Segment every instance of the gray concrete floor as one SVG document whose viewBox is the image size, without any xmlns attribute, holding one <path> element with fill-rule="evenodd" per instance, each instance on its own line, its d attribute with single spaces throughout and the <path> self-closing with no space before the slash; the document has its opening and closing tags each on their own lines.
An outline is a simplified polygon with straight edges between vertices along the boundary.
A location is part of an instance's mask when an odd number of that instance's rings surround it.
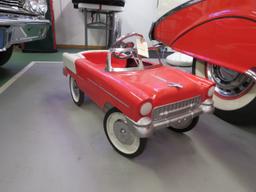
<svg viewBox="0 0 256 192">
<path fill-rule="evenodd" d="M 227 123 L 212 115 L 204 115 L 195 129 L 187 134 L 181 135 L 165 130 L 159 131 L 150 139 L 146 150 L 140 157 L 130 160 L 122 157 L 113 150 L 105 137 L 102 124 L 104 113 L 94 104 L 88 100 L 81 108 L 74 105 L 69 94 L 68 81 L 62 76 L 62 66 L 58 64 L 36 64 L 0 96 L 0 192 L 7 192 L 101 192 L 105 191 L 114 192 L 140 192 L 144 191 L 151 192 L 191 192 L 256 192 L 256 126 L 246 127 L 238 127 Z"/>
</svg>

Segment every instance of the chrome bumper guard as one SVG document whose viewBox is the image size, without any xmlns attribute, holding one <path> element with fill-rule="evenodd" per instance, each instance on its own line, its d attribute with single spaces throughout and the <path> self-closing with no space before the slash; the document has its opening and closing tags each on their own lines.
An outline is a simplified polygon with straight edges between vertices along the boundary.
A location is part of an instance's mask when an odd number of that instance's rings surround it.
<svg viewBox="0 0 256 192">
<path fill-rule="evenodd" d="M 130 125 L 132 131 L 137 135 L 142 138 L 145 138 L 150 136 L 156 130 L 169 127 L 173 124 L 177 123 L 181 123 L 182 121 L 186 121 L 190 119 L 192 119 L 198 116 L 203 113 L 211 113 L 214 111 L 213 100 L 209 99 L 208 99 L 197 108 L 194 109 L 186 113 L 174 118 L 165 119 L 160 121 L 154 121 L 150 118 L 149 117 L 145 117 L 141 118 L 138 122 L 134 122 L 134 121 L 127 117 L 127 121 Z"/>
<path fill-rule="evenodd" d="M 0 18 L 0 51 L 4 51 L 12 45 L 36 40 L 40 40 L 45 38 L 50 25 L 50 23 L 48 20 L 32 19 L 28 18 L 20 19 L 4 19 Z"/>
</svg>

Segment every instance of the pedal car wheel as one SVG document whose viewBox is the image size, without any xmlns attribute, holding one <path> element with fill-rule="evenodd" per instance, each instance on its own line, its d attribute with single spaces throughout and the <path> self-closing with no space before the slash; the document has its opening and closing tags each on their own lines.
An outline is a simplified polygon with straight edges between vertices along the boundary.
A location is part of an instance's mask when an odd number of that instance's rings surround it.
<svg viewBox="0 0 256 192">
<path fill-rule="evenodd" d="M 213 97 L 216 109 L 215 114 L 222 119 L 228 122 L 236 124 L 242 124 L 253 121 L 254 113 L 252 113 L 256 107 L 256 85 L 252 78 L 244 74 L 239 73 L 226 68 L 214 65 L 199 61 L 195 59 L 193 63 L 193 73 L 198 76 L 212 80 L 216 83 L 216 87 L 214 97 Z"/>
<path fill-rule="evenodd" d="M 79 88 L 75 79 L 74 79 L 70 76 L 69 80 L 70 90 L 71 96 L 73 100 L 76 105 L 81 106 L 83 104 L 84 100 L 84 94 Z"/>
<path fill-rule="evenodd" d="M 197 117 L 196 117 L 192 119 L 185 121 L 181 123 L 175 123 L 177 124 L 170 126 L 172 127 L 168 127 L 168 129 L 169 129 L 176 132 L 181 133 L 187 132 L 193 129 L 197 124 L 199 120 L 199 116 Z"/>
<path fill-rule="evenodd" d="M 133 158 L 141 154 L 144 150 L 147 142 L 147 138 L 141 138 L 134 134 L 131 130 L 130 125 L 128 125 L 127 121 L 124 115 L 118 110 L 114 108 L 110 110 L 109 110 L 105 116 L 104 121 L 104 127 L 105 133 L 110 143 L 115 150 L 122 155 L 128 158 Z"/>
</svg>

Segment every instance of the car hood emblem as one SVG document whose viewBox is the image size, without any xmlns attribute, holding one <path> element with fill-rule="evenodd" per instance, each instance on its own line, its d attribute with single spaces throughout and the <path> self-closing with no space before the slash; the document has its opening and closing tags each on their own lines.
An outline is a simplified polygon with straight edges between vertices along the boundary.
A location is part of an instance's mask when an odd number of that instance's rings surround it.
<svg viewBox="0 0 256 192">
<path fill-rule="evenodd" d="M 168 87 L 174 87 L 180 89 L 184 88 L 182 87 L 184 86 L 178 83 L 170 82 L 168 82 Z"/>
<path fill-rule="evenodd" d="M 183 85 L 178 83 L 173 82 L 169 82 L 165 79 L 161 77 L 154 75 L 153 74 L 154 77 L 163 82 L 167 83 L 168 87 L 174 87 L 180 89 L 184 88 L 183 87 Z"/>
</svg>

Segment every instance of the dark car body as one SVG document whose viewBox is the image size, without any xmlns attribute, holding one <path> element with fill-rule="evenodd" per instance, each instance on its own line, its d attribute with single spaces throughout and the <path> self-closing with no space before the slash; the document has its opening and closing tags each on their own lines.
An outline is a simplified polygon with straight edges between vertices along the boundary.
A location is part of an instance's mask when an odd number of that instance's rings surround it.
<svg viewBox="0 0 256 192">
<path fill-rule="evenodd" d="M 38 40 L 45 38 L 48 29 L 50 25 L 50 23 L 48 20 L 44 19 L 44 15 L 34 13 L 23 8 L 25 1 L 23 0 L 1 0 L 0 3 L 0 65 L 3 65 L 9 58 L 12 52 L 12 46 L 18 44 Z"/>
</svg>

